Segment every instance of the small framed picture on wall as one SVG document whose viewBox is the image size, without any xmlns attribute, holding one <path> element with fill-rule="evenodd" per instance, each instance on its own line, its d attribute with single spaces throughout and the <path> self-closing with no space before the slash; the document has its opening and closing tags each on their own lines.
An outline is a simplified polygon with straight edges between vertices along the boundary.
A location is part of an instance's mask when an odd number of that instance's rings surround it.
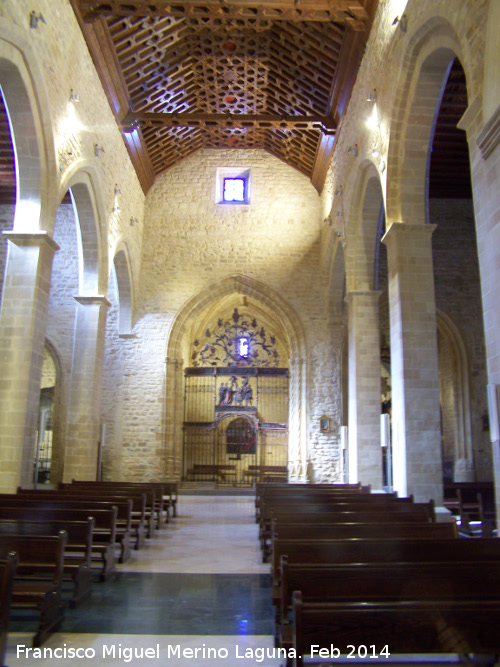
<svg viewBox="0 0 500 667">
<path fill-rule="evenodd" d="M 320 431 L 323 432 L 328 432 L 330 429 L 330 420 L 328 417 L 324 416 L 320 418 Z"/>
</svg>

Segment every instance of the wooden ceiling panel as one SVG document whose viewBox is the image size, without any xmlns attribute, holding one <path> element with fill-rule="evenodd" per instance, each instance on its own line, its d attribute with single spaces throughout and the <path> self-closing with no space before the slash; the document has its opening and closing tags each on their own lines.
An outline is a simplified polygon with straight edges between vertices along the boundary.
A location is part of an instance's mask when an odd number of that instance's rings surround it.
<svg viewBox="0 0 500 667">
<path fill-rule="evenodd" d="M 308 176 L 320 190 L 325 176 L 328 162 L 323 154 L 320 170 L 315 162 L 325 132 L 332 134 L 335 128 L 333 93 L 346 41 L 358 44 L 359 51 L 366 43 L 377 0 L 267 0 L 257 3 L 240 0 L 228 4 L 212 0 L 186 0 L 173 4 L 163 0 L 108 0 L 71 0 L 110 100 L 119 96 L 109 87 L 113 76 L 102 57 L 102 49 L 96 49 L 95 31 L 105 32 L 119 71 L 117 85 L 128 100 L 128 109 L 114 110 L 125 132 L 138 130 L 143 152 L 140 177 L 145 189 L 152 183 L 142 167 L 149 161 L 152 174 L 157 175 L 200 148 L 263 148 Z M 171 115 L 191 115 L 191 125 L 174 126 Z M 331 155 L 333 141 L 323 142 Z M 296 122 L 304 118 L 303 127 Z M 255 122 L 245 122 L 250 116 Z"/>
</svg>

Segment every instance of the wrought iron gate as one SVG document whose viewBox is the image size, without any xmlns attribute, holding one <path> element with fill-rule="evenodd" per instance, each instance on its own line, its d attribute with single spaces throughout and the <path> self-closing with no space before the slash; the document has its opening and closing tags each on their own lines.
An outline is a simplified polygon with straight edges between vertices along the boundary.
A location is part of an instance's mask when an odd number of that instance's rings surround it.
<svg viewBox="0 0 500 667">
<path fill-rule="evenodd" d="M 257 481 L 287 481 L 288 443 L 288 369 L 275 368 L 227 367 L 223 368 L 186 368 L 185 375 L 184 449 L 183 479 L 189 481 L 210 481 L 219 486 L 250 486 Z"/>
</svg>

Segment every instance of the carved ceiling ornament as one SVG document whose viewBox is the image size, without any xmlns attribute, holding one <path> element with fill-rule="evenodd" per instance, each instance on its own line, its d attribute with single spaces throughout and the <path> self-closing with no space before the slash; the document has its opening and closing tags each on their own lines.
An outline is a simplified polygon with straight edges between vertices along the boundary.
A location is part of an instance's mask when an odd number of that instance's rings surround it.
<svg viewBox="0 0 500 667">
<path fill-rule="evenodd" d="M 236 366 L 279 367 L 280 357 L 276 335 L 257 321 L 256 317 L 235 307 L 230 319 L 219 317 L 215 326 L 206 328 L 202 339 L 197 338 L 193 341 L 191 359 L 191 367 L 219 367 Z"/>
</svg>

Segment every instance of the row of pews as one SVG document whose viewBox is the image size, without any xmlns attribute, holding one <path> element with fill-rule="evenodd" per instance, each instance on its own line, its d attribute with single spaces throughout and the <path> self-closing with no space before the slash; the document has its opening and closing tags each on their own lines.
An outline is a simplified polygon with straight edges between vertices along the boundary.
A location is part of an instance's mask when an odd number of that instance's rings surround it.
<svg viewBox="0 0 500 667">
<path fill-rule="evenodd" d="M 177 485 L 173 483 L 142 483 L 74 481 L 70 484 L 61 484 L 59 489 L 18 489 L 16 493 L 0 495 L 0 665 L 3 665 L 9 615 L 23 609 L 35 610 L 39 615 L 39 628 L 33 639 L 33 647 L 40 646 L 62 621 L 65 605 L 76 606 L 90 595 L 94 580 L 105 581 L 119 566 L 130 558 L 132 549 L 140 550 L 154 533 L 177 515 Z"/>
<path fill-rule="evenodd" d="M 459 537 L 455 520 L 437 523 L 434 503 L 415 503 L 412 497 L 399 499 L 395 494 L 376 494 L 361 485 L 287 485 L 257 485 L 256 490 L 256 516 L 264 561 L 271 562 L 272 596 L 276 621 L 275 643 L 293 667 L 301 667 L 306 664 L 337 665 L 342 662 L 362 661 L 435 663 L 464 662 L 497 663 L 500 651 L 500 541 L 496 538 L 463 539 Z"/>
</svg>

